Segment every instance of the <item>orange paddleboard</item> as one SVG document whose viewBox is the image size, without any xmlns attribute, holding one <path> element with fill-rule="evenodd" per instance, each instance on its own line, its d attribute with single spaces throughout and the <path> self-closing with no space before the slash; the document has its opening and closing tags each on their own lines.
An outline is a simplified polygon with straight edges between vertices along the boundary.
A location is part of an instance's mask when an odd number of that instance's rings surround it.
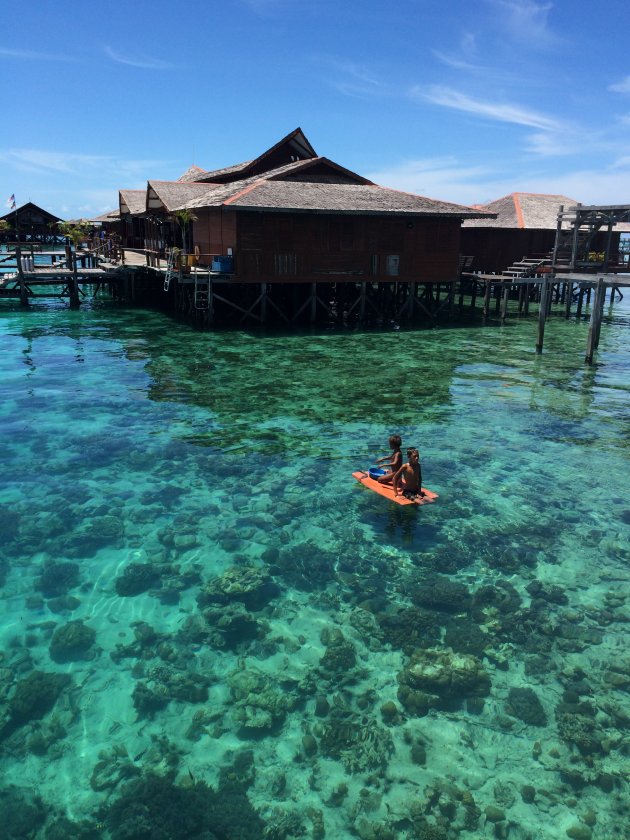
<svg viewBox="0 0 630 840">
<path fill-rule="evenodd" d="M 353 477 L 366 487 L 378 494 L 383 496 L 400 505 L 420 505 L 432 503 L 438 498 L 438 494 L 423 487 L 422 489 L 424 496 L 420 498 L 412 499 L 406 497 L 402 495 L 395 496 L 392 485 L 383 484 L 371 478 L 367 472 L 363 471 L 357 471 L 352 473 Z"/>
</svg>

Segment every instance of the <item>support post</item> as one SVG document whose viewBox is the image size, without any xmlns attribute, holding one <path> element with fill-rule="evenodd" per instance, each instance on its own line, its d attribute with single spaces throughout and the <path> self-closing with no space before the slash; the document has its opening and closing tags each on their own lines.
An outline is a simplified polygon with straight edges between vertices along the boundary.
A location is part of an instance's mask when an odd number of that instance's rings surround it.
<svg viewBox="0 0 630 840">
<path fill-rule="evenodd" d="M 76 252 L 74 252 L 72 262 L 72 280 L 70 286 L 70 306 L 73 308 L 79 308 L 79 302 L 78 277 L 77 257 Z"/>
<path fill-rule="evenodd" d="M 594 351 L 597 348 L 603 307 L 601 305 L 601 298 L 603 290 L 603 280 L 599 277 L 595 291 L 594 300 L 590 319 L 585 358 L 585 363 L 592 364 Z"/>
<path fill-rule="evenodd" d="M 508 303 L 510 288 L 506 282 L 503 289 L 501 303 L 501 321 L 504 322 L 507 316 Z"/>
<path fill-rule="evenodd" d="M 538 334 L 536 346 L 536 352 L 540 354 L 543 348 L 545 324 L 547 313 L 548 281 L 546 277 L 544 277 L 541 285 L 540 296 L 539 316 L 538 329 Z"/>
<path fill-rule="evenodd" d="M 573 281 L 568 281 L 565 285 L 565 317 L 566 319 L 570 318 L 573 293 Z"/>
<path fill-rule="evenodd" d="M 530 295 L 530 291 L 531 287 L 529 283 L 526 283 L 524 289 L 525 289 L 524 296 L 524 315 L 528 315 L 529 311 Z"/>
<path fill-rule="evenodd" d="M 491 288 L 491 281 L 487 280 L 485 282 L 486 286 L 485 290 L 483 308 L 483 315 L 484 319 L 488 317 L 489 313 L 490 302 Z"/>
<path fill-rule="evenodd" d="M 578 299 L 576 313 L 576 319 L 581 317 L 584 299 L 584 288 L 580 284 L 578 292 Z"/>
<path fill-rule="evenodd" d="M 18 245 L 15 252 L 19 279 L 20 295 L 20 305 L 25 307 L 29 305 L 28 297 L 28 293 L 24 276 L 24 272 L 22 262 L 22 254 L 21 247 Z"/>
<path fill-rule="evenodd" d="M 366 281 L 361 282 L 360 302 L 359 315 L 361 324 L 363 324 L 365 320 L 366 298 Z"/>
<path fill-rule="evenodd" d="M 310 321 L 312 325 L 316 322 L 317 310 L 317 290 L 316 283 L 312 282 L 311 285 L 311 296 Z"/>
<path fill-rule="evenodd" d="M 261 323 L 266 323 L 267 305 L 267 283 L 261 283 L 261 299 L 260 301 Z"/>
</svg>

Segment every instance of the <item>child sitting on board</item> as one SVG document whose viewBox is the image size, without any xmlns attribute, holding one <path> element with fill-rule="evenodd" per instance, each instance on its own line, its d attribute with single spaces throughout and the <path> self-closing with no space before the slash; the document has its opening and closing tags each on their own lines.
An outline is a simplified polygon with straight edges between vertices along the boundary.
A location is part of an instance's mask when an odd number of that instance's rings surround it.
<svg viewBox="0 0 630 840">
<path fill-rule="evenodd" d="M 388 484 L 391 483 L 396 472 L 401 468 L 403 460 L 401 449 L 402 440 L 400 435 L 396 434 L 390 436 L 389 441 L 389 445 L 392 450 L 392 455 L 381 458 L 376 460 L 376 464 L 389 471 L 384 474 L 376 480 L 380 483 Z"/>
<path fill-rule="evenodd" d="M 407 498 L 414 499 L 422 498 L 424 494 L 422 490 L 422 473 L 419 458 L 419 453 L 417 448 L 407 448 L 407 454 L 408 462 L 402 465 L 393 476 L 393 483 L 394 495 L 397 496 L 401 493 Z"/>
</svg>

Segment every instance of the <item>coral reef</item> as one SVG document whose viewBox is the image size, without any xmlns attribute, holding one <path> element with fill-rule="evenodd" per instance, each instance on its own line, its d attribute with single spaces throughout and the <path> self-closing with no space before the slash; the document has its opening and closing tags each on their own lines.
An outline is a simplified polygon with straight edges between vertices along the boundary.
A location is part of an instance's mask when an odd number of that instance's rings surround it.
<svg viewBox="0 0 630 840">
<path fill-rule="evenodd" d="M 79 620 L 67 622 L 68 623 L 57 628 L 53 634 L 49 648 L 50 656 L 57 663 L 71 662 L 93 658 L 94 654 L 92 647 L 96 637 L 96 632 Z"/>
<path fill-rule="evenodd" d="M 491 685 L 490 678 L 483 669 L 480 661 L 472 655 L 457 653 L 447 650 L 427 649 L 416 651 L 408 665 L 398 675 L 399 688 L 398 698 L 408 712 L 415 715 L 424 715 L 432 708 L 444 709 L 459 708 L 466 697 L 484 697 L 489 694 Z"/>
<path fill-rule="evenodd" d="M 512 687 L 509 692 L 506 704 L 506 711 L 526 724 L 534 726 L 547 726 L 547 717 L 543 707 L 536 693 L 530 687 Z"/>
</svg>

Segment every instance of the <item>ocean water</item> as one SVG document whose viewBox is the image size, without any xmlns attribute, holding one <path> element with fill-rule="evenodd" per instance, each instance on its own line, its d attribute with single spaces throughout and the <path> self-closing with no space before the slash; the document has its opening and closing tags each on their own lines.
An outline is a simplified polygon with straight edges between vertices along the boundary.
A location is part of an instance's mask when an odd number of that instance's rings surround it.
<svg viewBox="0 0 630 840">
<path fill-rule="evenodd" d="M 630 529 L 630 294 L 624 300 L 607 309 L 595 366 L 583 365 L 588 321 L 553 317 L 547 324 L 544 354 L 535 355 L 536 316 L 485 325 L 469 315 L 459 324 L 404 330 L 258 334 L 245 331 L 200 331 L 160 313 L 121 307 L 97 298 L 70 312 L 65 302 L 39 301 L 28 311 L 0 300 L 1 395 L 0 572 L 2 599 L 0 682 L 0 824 L 6 838 L 364 838 L 620 839 L 629 836 L 630 658 L 628 654 Z M 364 489 L 350 475 L 387 453 L 393 431 L 420 450 L 425 485 L 440 494 L 433 505 L 400 507 Z"/>
</svg>

